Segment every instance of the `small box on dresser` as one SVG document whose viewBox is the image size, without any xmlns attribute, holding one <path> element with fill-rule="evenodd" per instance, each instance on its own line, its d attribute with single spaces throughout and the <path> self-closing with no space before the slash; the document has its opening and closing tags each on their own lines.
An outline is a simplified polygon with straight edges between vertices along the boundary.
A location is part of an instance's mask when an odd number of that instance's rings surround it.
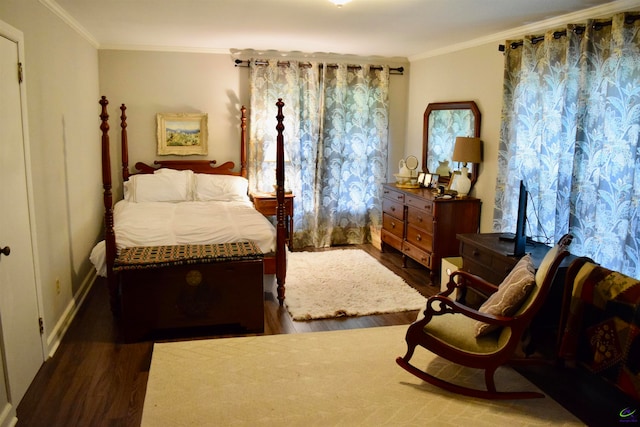
<svg viewBox="0 0 640 427">
<path fill-rule="evenodd" d="M 435 282 L 436 276 L 440 274 L 441 260 L 445 257 L 459 256 L 459 243 L 456 238 L 457 233 L 474 233 L 478 232 L 481 203 L 479 199 L 470 197 L 445 199 L 439 197 L 428 188 L 406 189 L 397 187 L 393 184 L 383 184 L 383 227 L 381 232 L 382 248 L 389 246 L 401 251 L 406 265 L 406 257 L 410 258 L 430 269 L 431 281 Z"/>
</svg>

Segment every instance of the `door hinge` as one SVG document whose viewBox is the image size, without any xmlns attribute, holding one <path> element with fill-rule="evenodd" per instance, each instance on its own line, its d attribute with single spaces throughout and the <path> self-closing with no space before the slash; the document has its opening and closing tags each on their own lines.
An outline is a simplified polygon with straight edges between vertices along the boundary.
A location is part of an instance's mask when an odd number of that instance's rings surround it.
<svg viewBox="0 0 640 427">
<path fill-rule="evenodd" d="M 39 329 L 41 336 L 44 332 L 44 325 L 43 318 L 41 317 L 39 317 Z"/>
<path fill-rule="evenodd" d="M 21 62 L 19 62 L 18 65 L 18 75 L 19 83 L 22 83 L 23 79 L 23 66 Z"/>
</svg>

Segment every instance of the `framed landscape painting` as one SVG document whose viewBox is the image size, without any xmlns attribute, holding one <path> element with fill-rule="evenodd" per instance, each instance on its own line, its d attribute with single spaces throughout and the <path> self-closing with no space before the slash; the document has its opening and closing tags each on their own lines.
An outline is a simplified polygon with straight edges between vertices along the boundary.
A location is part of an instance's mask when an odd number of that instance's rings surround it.
<svg viewBox="0 0 640 427">
<path fill-rule="evenodd" d="M 207 155 L 208 151 L 208 128 L 207 123 L 208 117 L 206 113 L 157 113 L 157 137 L 158 141 L 157 150 L 158 155 Z"/>
</svg>

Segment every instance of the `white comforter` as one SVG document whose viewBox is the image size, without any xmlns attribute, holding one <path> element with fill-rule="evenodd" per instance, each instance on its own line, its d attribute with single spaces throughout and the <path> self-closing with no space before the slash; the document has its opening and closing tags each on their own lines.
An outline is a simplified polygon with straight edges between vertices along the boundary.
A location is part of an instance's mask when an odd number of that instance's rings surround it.
<svg viewBox="0 0 640 427">
<path fill-rule="evenodd" d="M 275 251 L 276 243 L 276 235 L 275 228 L 268 219 L 258 212 L 249 201 L 214 201 L 210 202 L 192 201 L 176 203 L 154 202 L 134 203 L 123 200 L 117 203 L 114 208 L 114 227 L 117 249 L 136 246 L 147 246 L 189 244 L 225 243 L 237 241 L 253 240 L 264 253 Z M 105 244 L 103 240 L 97 244 L 92 251 L 90 258 L 100 276 L 106 276 L 105 251 Z"/>
</svg>

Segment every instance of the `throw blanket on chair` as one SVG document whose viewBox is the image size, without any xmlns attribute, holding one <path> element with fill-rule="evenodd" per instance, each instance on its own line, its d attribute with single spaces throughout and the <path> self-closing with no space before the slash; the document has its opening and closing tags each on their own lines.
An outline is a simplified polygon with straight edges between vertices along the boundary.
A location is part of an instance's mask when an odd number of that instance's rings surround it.
<svg viewBox="0 0 640 427">
<path fill-rule="evenodd" d="M 634 398 L 640 400 L 640 281 L 589 262 L 582 261 L 584 265 L 567 276 L 567 286 L 572 288 L 569 311 L 560 350 L 561 357 L 574 361 L 606 379 Z"/>
</svg>

